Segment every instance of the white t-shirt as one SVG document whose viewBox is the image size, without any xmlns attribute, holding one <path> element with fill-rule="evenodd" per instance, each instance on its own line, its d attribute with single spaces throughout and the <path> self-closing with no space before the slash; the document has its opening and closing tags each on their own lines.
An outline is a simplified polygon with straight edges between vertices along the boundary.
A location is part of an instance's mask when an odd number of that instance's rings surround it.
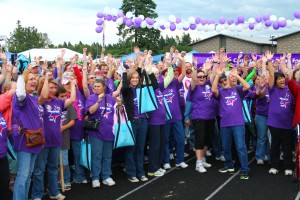
<svg viewBox="0 0 300 200">
<path fill-rule="evenodd" d="M 183 82 L 184 90 L 184 100 L 186 101 L 187 94 L 192 80 L 192 78 L 188 78 L 186 75 L 183 79 L 182 84 Z"/>
</svg>

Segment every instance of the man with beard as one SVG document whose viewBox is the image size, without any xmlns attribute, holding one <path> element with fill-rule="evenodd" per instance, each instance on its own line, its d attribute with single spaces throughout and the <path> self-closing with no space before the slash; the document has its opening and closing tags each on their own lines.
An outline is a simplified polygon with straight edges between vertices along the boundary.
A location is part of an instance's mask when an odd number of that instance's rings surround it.
<svg viewBox="0 0 300 200">
<path fill-rule="evenodd" d="M 183 80 L 184 94 L 184 99 L 186 102 L 186 97 L 191 83 L 192 77 L 192 64 L 189 62 L 185 62 L 186 70 L 186 75 Z"/>
</svg>

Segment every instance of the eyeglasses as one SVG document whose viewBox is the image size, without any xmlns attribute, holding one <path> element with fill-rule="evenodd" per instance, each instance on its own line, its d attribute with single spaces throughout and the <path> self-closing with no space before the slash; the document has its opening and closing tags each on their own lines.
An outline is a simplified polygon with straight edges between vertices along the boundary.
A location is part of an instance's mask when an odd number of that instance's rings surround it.
<svg viewBox="0 0 300 200">
<path fill-rule="evenodd" d="M 197 78 L 207 78 L 207 76 L 197 76 Z"/>
<path fill-rule="evenodd" d="M 180 70 L 173 70 L 174 72 L 178 72 Z"/>
<path fill-rule="evenodd" d="M 87 78 L 90 79 L 95 79 L 95 77 L 89 77 L 91 78 Z"/>
<path fill-rule="evenodd" d="M 228 80 L 226 79 L 222 79 L 224 80 L 220 80 L 219 83 L 222 84 L 226 82 Z"/>
</svg>

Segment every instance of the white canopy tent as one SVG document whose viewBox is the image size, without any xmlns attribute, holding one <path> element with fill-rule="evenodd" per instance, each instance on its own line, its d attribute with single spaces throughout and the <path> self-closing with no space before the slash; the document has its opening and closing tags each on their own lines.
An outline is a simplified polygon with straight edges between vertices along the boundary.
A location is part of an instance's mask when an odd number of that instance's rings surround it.
<svg viewBox="0 0 300 200">
<path fill-rule="evenodd" d="M 65 51 L 64 60 L 68 62 L 72 56 L 73 57 L 76 54 L 78 54 L 79 58 L 79 60 L 82 60 L 83 54 L 81 54 L 72 50 L 65 48 L 53 48 L 51 49 L 36 48 L 21 52 L 18 54 L 22 54 L 28 58 L 30 53 L 31 61 L 34 61 L 34 57 L 42 56 L 42 61 L 46 60 L 49 61 L 54 61 L 57 56 L 60 55 L 61 55 L 61 50 L 64 49 L 65 49 Z"/>
</svg>

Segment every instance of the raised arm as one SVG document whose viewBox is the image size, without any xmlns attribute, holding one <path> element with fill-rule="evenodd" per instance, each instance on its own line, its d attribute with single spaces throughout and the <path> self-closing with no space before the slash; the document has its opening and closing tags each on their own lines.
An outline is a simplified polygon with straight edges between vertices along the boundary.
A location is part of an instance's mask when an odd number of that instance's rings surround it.
<svg viewBox="0 0 300 200">
<path fill-rule="evenodd" d="M 237 69 L 235 68 L 231 70 L 230 73 L 231 75 L 237 78 L 237 79 L 241 84 L 243 88 L 243 91 L 246 91 L 250 89 L 250 85 L 241 77 L 239 75 L 237 72 Z"/>
<path fill-rule="evenodd" d="M 192 71 L 192 75 L 191 88 L 190 86 L 191 90 L 191 91 L 195 91 L 194 90 L 197 84 L 197 70 L 193 68 Z"/>
<path fill-rule="evenodd" d="M 50 74 L 48 71 L 45 75 L 44 79 L 44 83 L 39 97 L 38 100 L 39 105 L 43 105 L 46 100 L 48 99 L 49 95 L 49 80 L 48 82 L 50 75 Z"/>
<path fill-rule="evenodd" d="M 83 74 L 82 84 L 83 88 L 84 95 L 87 99 L 90 95 L 90 91 L 88 87 L 87 78 L 87 65 L 84 61 L 82 70 Z"/>
<path fill-rule="evenodd" d="M 218 97 L 219 95 L 218 86 L 219 78 L 222 73 L 222 71 L 221 66 L 216 66 L 216 73 L 215 78 L 212 84 L 212 88 L 211 90 L 215 97 Z"/>
<path fill-rule="evenodd" d="M 75 102 L 76 98 L 76 92 L 75 83 L 75 79 L 72 75 L 70 78 L 71 86 L 71 91 L 70 98 L 66 99 L 64 104 L 64 108 L 66 108 Z"/>
<path fill-rule="evenodd" d="M 179 60 L 183 63 L 181 69 L 181 73 L 178 78 L 178 82 L 181 83 L 182 83 L 183 80 L 186 74 L 186 65 L 183 58 L 181 57 L 179 57 Z"/>
<path fill-rule="evenodd" d="M 273 89 L 275 77 L 274 76 L 275 71 L 273 66 L 272 63 L 272 59 L 274 54 L 271 53 L 273 52 L 267 51 L 266 53 L 266 57 L 268 61 L 269 78 L 269 85 L 270 89 Z"/>
</svg>

